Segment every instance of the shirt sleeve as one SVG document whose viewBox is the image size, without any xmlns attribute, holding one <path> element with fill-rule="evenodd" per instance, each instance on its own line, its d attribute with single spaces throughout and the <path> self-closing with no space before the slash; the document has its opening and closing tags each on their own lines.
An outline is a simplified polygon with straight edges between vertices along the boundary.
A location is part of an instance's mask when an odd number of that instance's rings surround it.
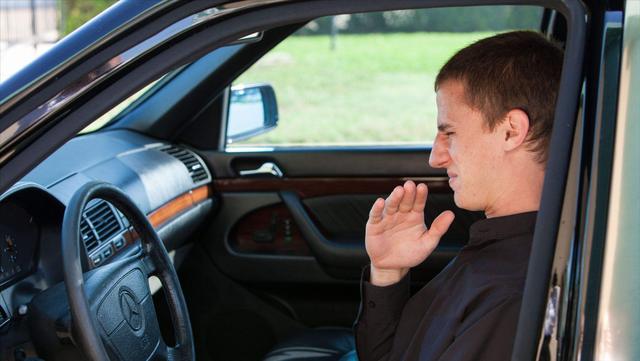
<svg viewBox="0 0 640 361">
<path fill-rule="evenodd" d="M 404 307 L 410 295 L 410 280 L 408 274 L 400 281 L 392 285 L 381 287 L 369 283 L 370 267 L 366 266 L 363 271 L 361 282 L 361 301 L 359 313 L 354 326 L 356 346 L 359 361 L 376 361 L 387 360 L 393 344 L 394 335 Z"/>
<path fill-rule="evenodd" d="M 473 318 L 471 322 L 463 322 L 452 343 L 437 360 L 444 361 L 492 361 L 511 360 L 521 303 L 521 295 L 515 295 L 507 298 L 481 316 Z"/>
</svg>

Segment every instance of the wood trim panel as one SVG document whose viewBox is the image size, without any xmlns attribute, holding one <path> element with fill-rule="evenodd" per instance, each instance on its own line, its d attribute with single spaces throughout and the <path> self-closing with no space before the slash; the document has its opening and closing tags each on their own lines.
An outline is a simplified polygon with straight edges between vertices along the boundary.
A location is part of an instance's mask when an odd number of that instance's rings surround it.
<svg viewBox="0 0 640 361">
<path fill-rule="evenodd" d="M 154 228 L 157 228 L 176 217 L 185 211 L 191 208 L 210 197 L 211 193 L 211 189 L 209 185 L 205 185 L 189 191 L 173 199 L 147 215 L 148 220 Z M 129 232 L 125 233 L 125 240 L 128 244 L 139 238 L 137 232 L 132 229 Z"/>
<path fill-rule="evenodd" d="M 275 192 L 283 190 L 296 191 L 301 198 L 306 198 L 339 194 L 389 194 L 395 186 L 401 185 L 407 180 L 411 179 L 418 183 L 426 183 L 432 193 L 452 193 L 446 177 L 422 178 L 409 178 L 399 177 L 397 178 L 284 178 L 280 179 L 274 178 L 250 178 L 216 179 L 213 184 L 215 192 L 249 192 L 262 191 Z"/>
<path fill-rule="evenodd" d="M 156 228 L 167 222 L 183 212 L 208 198 L 210 191 L 208 186 L 204 185 L 181 195 L 166 203 L 164 205 L 152 212 L 147 216 L 151 224 Z"/>
<path fill-rule="evenodd" d="M 234 227 L 230 235 L 230 245 L 236 252 L 243 253 L 252 253 L 276 255 L 288 255 L 307 256 L 312 255 L 308 246 L 286 206 L 282 204 L 279 204 L 262 208 L 254 211 L 243 217 Z"/>
</svg>

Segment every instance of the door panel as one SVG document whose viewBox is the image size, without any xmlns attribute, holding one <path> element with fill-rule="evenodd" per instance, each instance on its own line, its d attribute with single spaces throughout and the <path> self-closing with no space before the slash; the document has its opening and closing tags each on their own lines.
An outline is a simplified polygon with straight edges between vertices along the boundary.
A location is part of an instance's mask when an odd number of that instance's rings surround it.
<svg viewBox="0 0 640 361">
<path fill-rule="evenodd" d="M 368 260 L 364 246 L 364 230 L 370 208 L 377 197 L 386 197 L 393 188 L 408 179 L 428 184 L 430 192 L 425 213 L 425 221 L 428 225 L 442 211 L 450 209 L 456 213 L 456 220 L 435 251 L 414 273 L 413 281 L 426 282 L 441 270 L 467 241 L 468 225 L 482 216 L 458 209 L 453 202 L 452 192 L 441 171 L 427 167 L 428 150 L 412 148 L 383 150 L 377 149 L 359 149 L 276 151 L 266 153 L 229 153 L 211 152 L 204 155 L 215 173 L 214 190 L 221 197 L 222 205 L 208 239 L 208 245 L 212 258 L 220 262 L 226 273 L 238 280 L 253 282 L 333 282 L 356 281 Z M 275 163 L 284 172 L 284 177 L 240 177 L 239 170 L 254 168 L 267 161 Z M 383 172 L 385 177 L 375 176 Z"/>
<path fill-rule="evenodd" d="M 425 221 L 428 226 L 442 210 L 452 209 L 456 215 L 454 222 L 434 253 L 421 265 L 413 269 L 411 277 L 414 289 L 427 282 L 447 264 L 467 241 L 469 224 L 483 215 L 458 209 L 453 202 L 453 195 L 443 172 L 427 166 L 429 149 L 404 147 L 393 149 L 304 149 L 264 152 L 201 152 L 214 174 L 213 190 L 220 199 L 221 206 L 205 237 L 204 245 L 211 258 L 223 273 L 287 312 L 290 316 L 308 326 L 350 326 L 355 318 L 360 298 L 358 283 L 363 268 L 368 262 L 364 244 L 365 227 L 371 205 L 379 197 L 386 197 L 393 188 L 408 179 L 427 184 L 430 192 L 425 212 Z M 257 168 L 265 162 L 273 162 L 283 171 L 283 177 L 265 176 L 240 177 L 240 170 Z"/>
</svg>

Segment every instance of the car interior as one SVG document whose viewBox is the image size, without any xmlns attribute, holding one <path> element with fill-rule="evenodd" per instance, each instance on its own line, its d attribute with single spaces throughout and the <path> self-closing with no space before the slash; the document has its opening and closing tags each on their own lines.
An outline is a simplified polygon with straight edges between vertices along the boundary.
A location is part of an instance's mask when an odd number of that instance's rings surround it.
<svg viewBox="0 0 640 361">
<path fill-rule="evenodd" d="M 157 50 L 138 70 L 152 73 L 124 90 L 117 91 L 124 77 L 135 77 L 135 71 L 117 76 L 88 93 L 73 112 L 60 117 L 77 117 L 69 126 L 78 135 L 62 143 L 0 197 L 0 360 L 24 360 L 31 356 L 46 360 L 83 359 L 69 308 L 65 277 L 73 266 L 81 286 L 84 273 L 88 294 L 112 295 L 97 279 L 104 273 L 121 281 L 131 278 L 131 297 L 138 303 L 153 304 L 163 342 L 179 351 L 185 336 L 175 326 L 190 324 L 197 360 L 262 360 L 280 350 L 312 352 L 321 349 L 344 353 L 353 352 L 352 325 L 358 313 L 360 298 L 359 280 L 368 260 L 364 246 L 364 230 L 371 204 L 408 179 L 426 183 L 430 189 L 424 218 L 427 225 L 443 210 L 454 210 L 456 220 L 433 254 L 411 273 L 412 290 L 418 290 L 440 271 L 466 243 L 469 226 L 484 215 L 456 208 L 444 170 L 428 167 L 429 138 L 423 144 L 318 146 L 246 145 L 242 142 L 281 127 L 286 120 L 278 117 L 279 87 L 262 84 L 244 86 L 236 81 L 276 47 L 320 16 L 372 10 L 346 5 L 339 11 L 310 6 L 304 11 L 264 26 L 261 13 L 235 19 L 256 24 L 225 36 L 225 46 L 198 47 L 193 43 Z M 149 254 L 155 270 L 166 260 L 156 252 L 162 243 L 178 276 L 179 284 L 166 275 L 125 273 L 126 261 L 142 253 Z M 567 37 L 567 22 L 559 12 L 541 7 L 538 30 L 564 45 Z M 97 313 L 97 328 L 117 339 L 122 321 L 112 314 L 116 312 L 97 302 L 90 305 Z M 144 354 L 126 350 L 145 349 L 144 341 L 134 340 L 121 349 L 105 346 L 112 359 L 143 359 Z M 233 120 L 257 95 L 259 120 L 256 124 L 237 125 Z M 172 287 L 181 287 L 188 312 L 187 324 L 176 312 Z M 97 113 L 81 120 L 82 107 L 95 107 Z M 162 242 L 157 243 L 143 220 L 147 221 Z M 148 281 L 150 293 L 136 293 Z M 425 82 L 425 92 L 432 92 L 432 84 Z M 163 54 L 176 58 L 165 64 Z"/>
</svg>

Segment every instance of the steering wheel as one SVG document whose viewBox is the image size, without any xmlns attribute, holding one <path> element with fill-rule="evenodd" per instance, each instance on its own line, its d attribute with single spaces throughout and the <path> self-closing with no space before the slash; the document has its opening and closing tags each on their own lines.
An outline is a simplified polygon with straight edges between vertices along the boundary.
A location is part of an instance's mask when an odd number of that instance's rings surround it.
<svg viewBox="0 0 640 361">
<path fill-rule="evenodd" d="M 62 249 L 64 280 L 69 302 L 72 321 L 73 339 L 91 361 L 140 360 L 160 360 L 193 361 L 195 357 L 192 332 L 185 300 L 173 265 L 161 240 L 145 216 L 129 197 L 116 187 L 106 183 L 93 181 L 81 187 L 72 198 L 65 212 L 62 230 Z M 129 221 L 141 239 L 142 249 L 134 256 L 104 265 L 83 275 L 80 255 L 82 241 L 80 226 L 83 211 L 88 202 L 97 197 L 110 203 L 120 210 Z M 157 276 L 161 281 L 169 307 L 176 343 L 173 347 L 168 346 L 162 338 L 148 282 L 149 276 Z"/>
</svg>

